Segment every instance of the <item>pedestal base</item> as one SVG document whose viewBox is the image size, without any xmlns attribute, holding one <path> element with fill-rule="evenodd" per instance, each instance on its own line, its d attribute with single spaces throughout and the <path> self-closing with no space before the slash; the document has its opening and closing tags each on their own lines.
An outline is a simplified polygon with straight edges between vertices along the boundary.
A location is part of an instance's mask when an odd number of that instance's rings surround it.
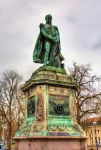
<svg viewBox="0 0 101 150">
<path fill-rule="evenodd" d="M 62 137 L 20 137 L 14 138 L 16 145 L 15 150 L 87 150 L 86 142 L 86 138 L 82 137 L 64 137 L 60 136 Z"/>
</svg>

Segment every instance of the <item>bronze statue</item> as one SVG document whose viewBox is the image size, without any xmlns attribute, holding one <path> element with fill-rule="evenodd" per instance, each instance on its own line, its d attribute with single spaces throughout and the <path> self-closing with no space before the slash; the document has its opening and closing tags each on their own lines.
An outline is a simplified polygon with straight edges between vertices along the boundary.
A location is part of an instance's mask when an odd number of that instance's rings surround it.
<svg viewBox="0 0 101 150">
<path fill-rule="evenodd" d="M 62 62 L 64 59 L 64 58 L 61 53 L 60 41 L 60 37 L 59 32 L 57 26 L 53 26 L 52 23 L 52 16 L 50 15 L 46 15 L 45 20 L 46 20 L 46 24 L 41 23 L 40 26 L 40 33 L 37 40 L 34 50 L 33 55 L 33 61 L 37 63 L 43 63 L 45 65 L 50 65 L 50 66 L 63 68 L 63 66 Z"/>
</svg>

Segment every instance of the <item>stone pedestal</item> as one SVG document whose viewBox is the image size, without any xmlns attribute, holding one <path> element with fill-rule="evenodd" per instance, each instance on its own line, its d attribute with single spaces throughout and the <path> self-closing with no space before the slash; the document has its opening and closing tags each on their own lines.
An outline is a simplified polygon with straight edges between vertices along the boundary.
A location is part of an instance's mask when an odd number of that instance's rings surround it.
<svg viewBox="0 0 101 150">
<path fill-rule="evenodd" d="M 86 138 L 85 133 L 81 127 L 81 126 L 77 124 L 76 115 L 76 100 L 75 95 L 77 87 L 70 76 L 67 74 L 65 70 L 61 68 L 57 68 L 49 66 L 43 66 L 34 72 L 31 77 L 24 85 L 21 90 L 25 93 L 26 114 L 26 118 L 24 122 L 16 134 L 15 140 L 17 146 L 16 150 L 29 150 L 27 149 L 33 150 L 66 150 L 66 149 L 73 150 L 86 150 L 85 141 Z"/>
<path fill-rule="evenodd" d="M 87 138 L 77 137 L 72 137 L 72 136 L 70 137 L 66 136 L 60 137 L 58 136 L 54 137 L 50 136 L 52 137 L 24 137 L 16 138 L 16 146 L 15 150 L 87 150 L 86 139 Z"/>
</svg>

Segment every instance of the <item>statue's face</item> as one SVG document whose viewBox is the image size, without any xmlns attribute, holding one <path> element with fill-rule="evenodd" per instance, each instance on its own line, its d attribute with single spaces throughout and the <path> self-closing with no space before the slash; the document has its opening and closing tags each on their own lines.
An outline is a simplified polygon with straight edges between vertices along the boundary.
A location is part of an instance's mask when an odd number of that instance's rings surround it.
<svg viewBox="0 0 101 150">
<path fill-rule="evenodd" d="M 51 24 L 52 18 L 52 16 L 51 15 L 47 15 L 45 18 L 47 24 Z"/>
</svg>

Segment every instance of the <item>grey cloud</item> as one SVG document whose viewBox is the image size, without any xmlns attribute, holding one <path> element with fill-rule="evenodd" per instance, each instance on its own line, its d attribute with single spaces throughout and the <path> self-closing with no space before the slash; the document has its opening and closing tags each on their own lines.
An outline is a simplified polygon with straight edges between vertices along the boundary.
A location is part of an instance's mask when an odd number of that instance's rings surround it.
<svg viewBox="0 0 101 150">
<path fill-rule="evenodd" d="M 69 16 L 68 14 L 67 18 L 67 22 L 68 22 L 72 24 L 76 24 L 77 23 L 77 19 L 76 16 L 72 15 Z"/>
<path fill-rule="evenodd" d="M 92 49 L 99 49 L 100 47 L 100 34 L 99 34 L 101 30 L 100 28 L 101 24 L 100 16 L 101 12 L 101 1 L 97 1 L 85 0 L 76 0 L 78 1 L 70 0 L 65 0 L 61 1 L 57 0 L 21 0 L 1 0 L 0 5 L 0 69 L 1 73 L 4 69 L 13 69 L 9 67 L 13 67 L 23 74 L 26 74 L 26 76 L 32 71 L 37 68 L 38 65 L 32 62 L 32 58 L 33 48 L 37 38 L 39 30 L 39 26 L 40 22 L 44 22 L 44 17 L 47 13 L 51 13 L 53 16 L 53 23 L 59 26 L 61 37 L 61 38 L 63 53 L 67 55 L 66 59 L 66 63 L 67 63 L 69 55 L 73 60 L 76 59 L 72 56 L 77 53 L 77 49 L 79 50 L 80 48 L 80 52 L 84 49 L 88 51 Z M 82 57 L 78 52 L 78 59 Z"/>
<path fill-rule="evenodd" d="M 99 41 L 93 45 L 92 44 L 92 49 L 97 50 L 99 50 L 100 49 L 101 51 L 101 38 L 100 41 Z"/>
</svg>

